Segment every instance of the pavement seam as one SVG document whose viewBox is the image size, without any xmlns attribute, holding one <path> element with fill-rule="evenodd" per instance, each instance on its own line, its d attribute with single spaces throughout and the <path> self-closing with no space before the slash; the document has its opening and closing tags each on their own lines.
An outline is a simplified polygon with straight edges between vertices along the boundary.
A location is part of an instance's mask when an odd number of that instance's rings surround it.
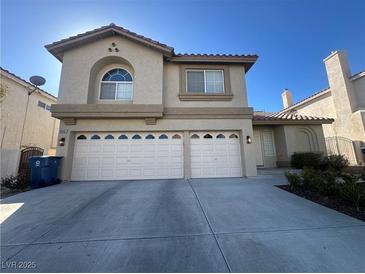
<svg viewBox="0 0 365 274">
<path fill-rule="evenodd" d="M 244 234 L 253 233 L 257 234 L 258 233 L 285 232 L 306 231 L 317 230 L 336 229 L 358 227 L 364 227 L 365 229 L 365 224 L 353 224 L 353 225 L 333 226 L 314 227 L 304 228 L 295 228 L 281 229 L 261 230 L 250 230 L 244 231 L 224 232 L 218 232 L 215 234 L 220 235 L 227 235 Z"/>
<path fill-rule="evenodd" d="M 189 238 L 207 236 L 211 236 L 213 234 L 209 233 L 203 233 L 201 234 L 179 235 L 162 236 L 140 237 L 124 237 L 107 238 L 91 239 L 69 240 L 50 241 L 26 243 L 13 244 L 3 245 L 0 247 L 8 247 L 26 245 L 30 246 L 37 245 L 58 244 L 80 243 L 90 242 L 115 241 L 122 241 L 143 240 L 165 239 L 166 239 Z"/>
<path fill-rule="evenodd" d="M 29 243 L 24 245 L 24 247 L 23 247 L 14 254 L 4 261 L 8 261 L 12 259 L 20 253 L 25 249 L 42 238 L 54 229 L 56 225 L 64 219 L 68 217 L 72 218 L 74 216 L 80 212 L 91 204 L 103 197 L 105 194 L 115 190 L 115 189 L 120 188 L 124 185 L 122 184 L 116 184 L 116 186 L 110 188 L 97 195 L 94 198 L 90 199 L 74 210 L 72 210 L 54 221 L 54 222 L 50 224 L 48 229 L 36 239 Z"/>
<path fill-rule="evenodd" d="M 202 233 L 200 234 L 174 235 L 162 236 L 156 236 L 134 237 L 125 237 L 103 238 L 86 239 L 72 240 L 45 241 L 34 241 L 30 243 L 24 243 L 8 244 L 0 245 L 0 247 L 12 247 L 26 245 L 30 246 L 33 245 L 59 244 L 66 243 L 64 244 L 72 243 L 87 242 L 110 241 L 120 241 L 141 240 L 166 239 L 183 238 L 187 238 L 205 236 L 209 236 L 213 234 L 209 233 Z M 300 231 L 324 230 L 331 229 L 337 229 L 359 227 L 365 227 L 365 225 L 359 224 L 357 225 L 335 226 L 305 228 L 281 229 L 266 230 L 256 231 L 258 230 L 244 231 L 224 232 L 220 232 L 214 233 L 217 235 L 224 235 L 222 236 L 231 235 L 256 233 L 268 233 Z"/>
<path fill-rule="evenodd" d="M 192 191 L 196 199 L 203 214 L 205 218 L 211 232 L 219 249 L 227 268 L 228 269 L 231 274 L 232 272 L 232 270 L 225 255 L 221 246 L 219 242 L 216 234 L 214 231 L 212 226 L 204 209 L 196 192 L 192 185 L 190 180 L 188 179 L 186 180 Z"/>
</svg>

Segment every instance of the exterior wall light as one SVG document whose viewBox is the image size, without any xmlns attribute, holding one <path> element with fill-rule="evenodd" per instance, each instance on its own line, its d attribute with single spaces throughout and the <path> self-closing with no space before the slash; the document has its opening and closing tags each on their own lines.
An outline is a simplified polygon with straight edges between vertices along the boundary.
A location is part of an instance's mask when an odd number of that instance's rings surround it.
<svg viewBox="0 0 365 274">
<path fill-rule="evenodd" d="M 64 146 L 65 144 L 65 138 L 62 138 L 60 139 L 58 144 L 60 145 L 58 146 Z"/>
<path fill-rule="evenodd" d="M 252 142 L 252 138 L 250 136 L 246 136 L 246 140 L 247 144 L 251 144 Z"/>
</svg>

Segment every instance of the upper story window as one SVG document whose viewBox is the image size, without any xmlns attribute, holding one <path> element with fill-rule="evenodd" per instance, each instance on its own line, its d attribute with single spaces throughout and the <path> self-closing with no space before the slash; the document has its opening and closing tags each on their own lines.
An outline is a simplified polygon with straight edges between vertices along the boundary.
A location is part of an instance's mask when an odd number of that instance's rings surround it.
<svg viewBox="0 0 365 274">
<path fill-rule="evenodd" d="M 223 70 L 186 70 L 186 89 L 187 93 L 224 93 L 224 75 Z"/>
<path fill-rule="evenodd" d="M 52 106 L 48 105 L 45 103 L 41 101 L 38 101 L 38 107 L 39 107 L 48 111 L 50 111 L 51 107 Z"/>
<path fill-rule="evenodd" d="M 132 100 L 133 90 L 133 79 L 131 75 L 126 69 L 117 68 L 109 71 L 104 75 L 101 81 L 100 96 L 100 100 Z"/>
</svg>

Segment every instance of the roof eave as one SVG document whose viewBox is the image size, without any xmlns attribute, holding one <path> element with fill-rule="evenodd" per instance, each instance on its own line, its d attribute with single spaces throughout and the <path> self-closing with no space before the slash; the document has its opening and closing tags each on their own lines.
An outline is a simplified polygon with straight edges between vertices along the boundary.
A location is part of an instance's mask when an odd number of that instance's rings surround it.
<svg viewBox="0 0 365 274">
<path fill-rule="evenodd" d="M 211 56 L 207 55 L 205 56 L 174 56 L 167 58 L 167 61 L 175 63 L 199 63 L 204 64 L 202 63 L 224 64 L 240 64 L 245 66 L 245 71 L 247 72 L 255 63 L 258 58 L 259 57 L 255 55 L 251 56 Z"/>
<path fill-rule="evenodd" d="M 323 124 L 331 124 L 335 121 L 333 119 L 319 120 L 257 120 L 253 119 L 253 125 L 304 125 Z"/>
<path fill-rule="evenodd" d="M 77 36 L 57 42 L 51 44 L 45 45 L 45 48 L 60 61 L 62 62 L 63 58 L 63 52 L 68 50 L 85 44 L 91 42 L 118 34 L 126 38 L 137 42 L 149 47 L 157 50 L 161 52 L 164 56 L 169 57 L 173 55 L 173 48 L 168 46 L 163 45 L 159 45 L 156 43 L 140 37 L 134 35 L 125 31 L 120 30 L 114 27 L 108 27 L 108 28 L 96 31 L 92 33 L 81 35 L 78 38 Z"/>
</svg>

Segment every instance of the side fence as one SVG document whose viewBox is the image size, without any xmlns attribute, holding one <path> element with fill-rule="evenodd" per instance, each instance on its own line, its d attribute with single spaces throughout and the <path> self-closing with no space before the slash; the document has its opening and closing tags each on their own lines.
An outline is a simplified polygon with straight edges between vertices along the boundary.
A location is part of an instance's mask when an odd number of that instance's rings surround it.
<svg viewBox="0 0 365 274">
<path fill-rule="evenodd" d="M 353 142 L 349 139 L 344 137 L 335 136 L 333 137 L 326 137 L 325 139 L 328 155 L 338 155 L 340 154 L 346 156 L 349 161 L 351 165 L 356 165 L 357 163 L 355 151 Z"/>
</svg>

